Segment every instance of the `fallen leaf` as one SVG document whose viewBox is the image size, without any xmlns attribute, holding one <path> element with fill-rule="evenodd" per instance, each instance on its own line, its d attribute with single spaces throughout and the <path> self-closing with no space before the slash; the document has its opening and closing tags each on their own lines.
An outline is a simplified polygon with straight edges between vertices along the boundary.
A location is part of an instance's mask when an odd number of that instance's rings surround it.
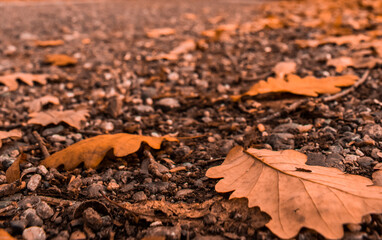
<svg viewBox="0 0 382 240">
<path fill-rule="evenodd" d="M 46 74 L 39 74 L 19 73 L 12 73 L 14 74 L 3 75 L 5 76 L 0 76 L 0 83 L 1 83 L 8 87 L 10 91 L 13 91 L 17 89 L 19 85 L 18 84 L 17 80 L 19 80 L 25 83 L 30 86 L 33 86 L 33 82 L 36 82 L 44 86 L 47 82 L 47 78 L 50 76 Z"/>
<path fill-rule="evenodd" d="M 0 229 L 0 239 L 3 240 L 16 240 L 16 238 L 12 237 L 6 230 L 2 229 Z"/>
<path fill-rule="evenodd" d="M 146 36 L 150 38 L 159 38 L 161 36 L 166 36 L 175 34 L 175 29 L 171 28 L 157 28 L 155 29 L 151 29 L 146 31 Z"/>
<path fill-rule="evenodd" d="M 24 163 L 26 161 L 27 157 L 27 156 L 25 153 L 21 153 L 18 157 L 7 170 L 6 173 L 5 172 L 7 182 L 10 183 L 17 181 L 20 177 L 21 173 L 20 172 L 20 164 Z"/>
<path fill-rule="evenodd" d="M 48 54 L 50 55 L 46 55 L 45 58 L 44 62 L 47 63 L 51 64 L 55 66 L 68 66 L 77 64 L 78 60 L 74 58 L 64 54 Z"/>
<path fill-rule="evenodd" d="M 269 77 L 266 81 L 262 80 L 252 86 L 249 91 L 241 95 L 231 96 L 231 99 L 235 101 L 239 100 L 242 96 L 254 96 L 260 94 L 280 92 L 287 92 L 299 95 L 303 95 L 316 97 L 318 94 L 322 94 L 326 93 L 331 94 L 339 92 L 342 89 L 338 88 L 352 85 L 359 78 L 354 75 L 348 75 L 329 77 L 318 79 L 312 76 L 309 76 L 302 78 L 296 75 L 291 74 L 286 76 L 286 80 L 284 79 Z"/>
<path fill-rule="evenodd" d="M 36 46 L 43 47 L 57 46 L 65 44 L 63 40 L 53 40 L 41 41 L 39 40 L 35 42 Z"/>
<path fill-rule="evenodd" d="M 379 58 L 369 57 L 364 58 L 362 57 L 355 58 L 343 56 L 343 57 L 336 58 L 330 59 L 327 61 L 327 65 L 336 67 L 336 72 L 341 72 L 347 68 L 347 67 L 362 68 L 370 68 L 368 69 L 374 68 L 377 64 L 381 64 L 382 63 L 382 59 Z"/>
<path fill-rule="evenodd" d="M 162 53 L 156 56 L 147 56 L 146 59 L 148 61 L 152 61 L 162 59 L 173 60 L 177 60 L 179 57 L 179 55 L 184 54 L 191 51 L 196 49 L 197 46 L 195 41 L 191 39 L 190 40 L 186 40 L 182 42 L 176 47 L 168 53 Z"/>
<path fill-rule="evenodd" d="M 83 162 L 86 169 L 87 168 L 96 168 L 104 158 L 109 151 L 112 150 L 115 157 L 124 157 L 139 150 L 142 142 L 146 143 L 151 147 L 155 149 L 160 149 L 162 141 L 166 140 L 169 141 L 178 141 L 177 138 L 169 136 L 155 137 L 118 133 L 120 134 L 106 135 L 101 135 L 84 140 L 74 144 L 50 156 L 41 162 L 42 165 L 49 167 L 56 168 L 61 165 L 64 165 L 65 169 L 69 170 L 73 169 Z"/>
<path fill-rule="evenodd" d="M 68 110 L 62 111 L 52 110 L 48 110 L 50 111 L 40 112 L 34 112 L 29 114 L 29 115 L 32 119 L 28 120 L 28 124 L 38 124 L 44 126 L 46 126 L 50 124 L 54 124 L 56 125 L 60 123 L 60 122 L 64 122 L 73 127 L 79 129 L 81 128 L 81 121 L 85 121 L 87 116 L 89 116 L 88 111 L 89 110 Z"/>
<path fill-rule="evenodd" d="M 45 104 L 51 103 L 55 105 L 59 105 L 60 103 L 59 99 L 56 97 L 49 95 L 42 97 L 34 100 L 28 103 L 29 112 L 39 112 Z"/>
<path fill-rule="evenodd" d="M 284 76 L 288 74 L 293 73 L 296 71 L 296 63 L 294 62 L 278 62 L 273 69 L 276 75 L 276 78 L 284 78 Z"/>
<path fill-rule="evenodd" d="M 249 149 L 244 152 L 242 147 L 235 147 L 229 153 L 222 165 L 210 168 L 205 175 L 211 178 L 224 178 L 215 185 L 216 192 L 233 192 L 229 198 L 247 198 L 249 207 L 258 206 L 263 211 L 269 214 L 272 218 L 266 226 L 275 234 L 282 238 L 291 238 L 297 235 L 302 226 L 313 229 L 330 239 L 340 239 L 343 235 L 343 223 L 359 223 L 364 215 L 372 213 L 382 213 L 382 187 L 374 186 L 371 180 L 361 176 L 346 174 L 335 168 L 305 165 L 308 156 L 293 150 L 275 151 L 267 150 Z"/>
<path fill-rule="evenodd" d="M 13 129 L 13 130 L 7 132 L 5 131 L 0 131 L 0 148 L 2 147 L 2 142 L 1 140 L 4 139 L 9 138 L 16 139 L 20 139 L 22 137 L 22 133 L 21 130 L 17 129 Z"/>
<path fill-rule="evenodd" d="M 331 44 L 342 45 L 348 44 L 351 46 L 355 46 L 360 43 L 364 41 L 368 41 L 372 38 L 369 36 L 360 34 L 358 35 L 348 35 L 336 37 L 336 36 L 323 37 L 321 36 L 317 38 L 319 39 L 311 39 L 305 40 L 299 39 L 294 41 L 299 47 L 304 48 L 308 47 L 313 48 L 320 46 L 318 45 L 328 44 L 333 43 Z"/>
</svg>

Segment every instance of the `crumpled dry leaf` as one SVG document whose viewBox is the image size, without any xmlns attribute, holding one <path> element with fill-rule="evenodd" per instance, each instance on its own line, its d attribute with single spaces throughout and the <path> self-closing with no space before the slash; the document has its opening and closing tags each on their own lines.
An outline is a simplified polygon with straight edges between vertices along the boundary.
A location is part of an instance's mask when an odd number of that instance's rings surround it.
<svg viewBox="0 0 382 240">
<path fill-rule="evenodd" d="M 28 120 L 28 124 L 38 124 L 44 126 L 46 126 L 50 124 L 54 124 L 56 125 L 60 123 L 60 122 L 64 122 L 73 127 L 79 129 L 81 128 L 81 121 L 85 121 L 87 116 L 89 116 L 88 110 L 87 110 L 81 109 L 83 110 L 66 110 L 64 111 L 50 110 L 42 112 L 33 112 L 28 115 L 33 119 Z"/>
<path fill-rule="evenodd" d="M 187 53 L 196 49 L 197 46 L 195 41 L 191 39 L 181 42 L 177 47 L 176 47 L 168 53 L 162 53 L 156 56 L 147 56 L 146 59 L 147 61 L 151 61 L 163 59 L 172 60 L 177 60 L 179 57 L 179 55 Z"/>
<path fill-rule="evenodd" d="M 377 64 L 381 64 L 382 63 L 382 59 L 378 58 L 370 57 L 365 57 L 367 58 L 360 57 L 356 58 L 343 56 L 343 57 L 336 58 L 330 59 L 327 61 L 327 65 L 336 67 L 336 72 L 341 72 L 347 68 L 347 67 L 362 68 L 374 68 Z"/>
<path fill-rule="evenodd" d="M 9 138 L 16 139 L 20 139 L 22 137 L 22 133 L 21 130 L 17 129 L 13 129 L 13 130 L 7 132 L 5 131 L 0 131 L 0 148 L 2 147 L 2 142 L 1 140 L 4 139 Z"/>
<path fill-rule="evenodd" d="M 296 72 L 296 63 L 294 62 L 278 62 L 273 69 L 274 72 L 276 76 L 276 78 L 284 78 L 285 75 L 290 74 Z"/>
<path fill-rule="evenodd" d="M 21 153 L 18 157 L 7 170 L 5 176 L 6 174 L 6 179 L 8 183 L 11 183 L 16 181 L 21 178 L 20 177 L 21 173 L 20 172 L 20 164 L 24 163 L 26 161 L 27 157 L 28 156 L 24 153 Z"/>
<path fill-rule="evenodd" d="M 49 103 L 51 103 L 55 105 L 59 105 L 60 103 L 59 99 L 56 97 L 51 95 L 47 95 L 47 96 L 42 97 L 34 100 L 28 103 L 29 111 L 30 112 L 37 112 L 41 110 L 43 106 Z"/>
<path fill-rule="evenodd" d="M 77 64 L 78 60 L 70 56 L 63 54 L 49 54 L 45 56 L 45 58 L 44 62 L 47 63 L 51 64 L 55 66 L 68 66 Z"/>
<path fill-rule="evenodd" d="M 166 36 L 175 34 L 175 29 L 171 28 L 158 28 L 154 29 L 151 29 L 146 31 L 146 33 L 147 37 L 152 38 L 159 38 L 161 36 Z"/>
<path fill-rule="evenodd" d="M 5 76 L 0 76 L 0 82 L 8 87 L 10 91 L 13 91 L 17 89 L 19 85 L 18 84 L 17 80 L 20 80 L 30 86 L 33 86 L 33 82 L 36 82 L 44 86 L 47 82 L 47 78 L 50 76 L 46 74 L 40 74 L 20 73 L 12 73 L 14 74 L 3 75 Z"/>
<path fill-rule="evenodd" d="M 128 134 L 124 133 L 118 133 L 120 134 L 106 135 L 101 135 L 84 140 L 74 144 L 50 156 L 41 162 L 41 164 L 47 167 L 51 167 L 56 168 L 61 165 L 64 165 L 65 169 L 69 170 L 73 169 L 83 162 L 86 169 L 87 168 L 96 168 L 104 158 L 109 151 L 112 150 L 115 157 L 124 157 L 139 150 L 143 141 L 151 147 L 155 149 L 160 149 L 162 141 L 178 141 L 178 139 L 170 136 L 156 137 L 145 136 Z"/>
<path fill-rule="evenodd" d="M 207 171 L 206 176 L 212 178 L 224 178 L 217 183 L 215 189 L 219 192 L 233 192 L 229 198 L 247 198 L 249 207 L 259 206 L 261 210 L 269 214 L 272 219 L 266 226 L 274 233 L 282 238 L 291 238 L 297 235 L 302 226 L 313 229 L 330 239 L 340 239 L 343 235 L 343 223 L 359 223 L 364 215 L 371 213 L 380 213 L 382 209 L 382 187 L 374 186 L 370 179 L 355 175 L 346 174 L 335 168 L 305 165 L 308 156 L 293 150 L 275 151 L 267 150 L 249 149 L 244 152 L 242 147 L 235 147 L 229 153 L 222 165 L 211 168 Z"/>
<path fill-rule="evenodd" d="M 239 100 L 242 96 L 254 96 L 260 94 L 280 92 L 287 92 L 299 95 L 303 95 L 316 97 L 318 94 L 322 94 L 326 93 L 331 94 L 339 92 L 341 89 L 338 87 L 343 87 L 353 85 L 358 78 L 358 77 L 354 75 L 348 75 L 329 77 L 318 79 L 312 76 L 309 76 L 302 78 L 296 75 L 291 74 L 286 76 L 286 80 L 277 78 L 269 77 L 266 81 L 262 80 L 252 86 L 250 90 L 241 95 L 231 96 L 231 99 L 235 101 Z"/>
<path fill-rule="evenodd" d="M 63 40 L 50 40 L 42 41 L 38 40 L 35 42 L 36 46 L 40 47 L 44 47 L 57 46 L 65 44 Z"/>
<path fill-rule="evenodd" d="M 341 45 L 348 44 L 352 46 L 355 46 L 363 41 L 368 41 L 372 38 L 369 36 L 360 34 L 358 35 L 348 35 L 336 37 L 337 36 L 321 37 L 317 38 L 319 39 L 309 39 L 305 40 L 301 39 L 295 40 L 295 42 L 299 47 L 304 48 L 311 47 L 309 48 L 314 48 L 319 46 L 320 45 L 333 43 L 334 44 Z"/>
<path fill-rule="evenodd" d="M 15 238 L 9 234 L 6 230 L 2 229 L 0 229 L 0 239 L 3 240 L 16 240 L 16 238 Z"/>
</svg>

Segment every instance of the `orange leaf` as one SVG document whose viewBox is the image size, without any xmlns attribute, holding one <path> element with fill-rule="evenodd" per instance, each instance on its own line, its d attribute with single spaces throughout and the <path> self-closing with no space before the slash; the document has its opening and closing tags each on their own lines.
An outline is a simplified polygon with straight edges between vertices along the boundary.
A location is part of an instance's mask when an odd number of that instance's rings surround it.
<svg viewBox="0 0 382 240">
<path fill-rule="evenodd" d="M 316 97 L 318 94 L 322 94 L 327 93 L 331 94 L 339 92 L 342 89 L 338 88 L 352 85 L 359 78 L 354 75 L 347 75 L 341 76 L 329 77 L 318 79 L 312 76 L 309 76 L 302 78 L 296 75 L 286 75 L 287 80 L 278 78 L 274 78 L 270 77 L 266 81 L 262 80 L 252 86 L 249 91 L 241 95 L 231 97 L 234 101 L 239 100 L 242 96 L 254 96 L 260 94 L 280 92 L 287 92 L 299 95 L 303 95 Z"/>
<path fill-rule="evenodd" d="M 161 36 L 166 36 L 175 34 L 175 29 L 171 28 L 159 28 L 155 29 L 151 29 L 147 31 L 146 32 L 147 37 L 152 38 L 157 38 Z"/>
<path fill-rule="evenodd" d="M 0 148 L 2 147 L 2 142 L 1 140 L 4 139 L 9 138 L 16 139 L 20 139 L 22 137 L 22 133 L 21 130 L 17 129 L 14 129 L 8 132 L 4 131 L 0 131 Z"/>
<path fill-rule="evenodd" d="M 30 112 L 36 112 L 40 111 L 43 106 L 49 103 L 56 104 L 54 105 L 59 105 L 60 103 L 59 99 L 56 97 L 49 95 L 42 97 L 34 100 L 30 102 L 28 107 Z"/>
<path fill-rule="evenodd" d="M 3 75 L 5 76 L 0 76 L 0 82 L 8 87 L 10 91 L 13 91 L 17 89 L 19 85 L 18 84 L 17 80 L 20 80 L 30 86 L 33 86 L 33 82 L 37 82 L 42 85 L 44 85 L 47 83 L 46 79 L 47 79 L 49 75 L 45 74 L 39 74 L 19 73 L 12 73 L 14 74 Z"/>
<path fill-rule="evenodd" d="M 16 240 L 16 238 L 12 237 L 6 230 L 2 229 L 0 229 L 0 239 L 3 240 Z"/>
<path fill-rule="evenodd" d="M 64 54 L 50 54 L 45 56 L 45 60 L 44 61 L 45 63 L 49 63 L 55 66 L 66 66 L 73 65 L 77 64 L 78 60 L 74 58 Z"/>
<path fill-rule="evenodd" d="M 20 164 L 24 163 L 26 160 L 27 156 L 25 153 L 21 153 L 19 156 L 7 170 L 5 175 L 6 175 L 7 182 L 10 183 L 17 181 L 19 178 L 20 180 Z"/>
<path fill-rule="evenodd" d="M 108 135 L 102 135 L 87 139 L 74 144 L 65 149 L 58 152 L 52 155 L 41 162 L 44 166 L 56 168 L 61 165 L 64 165 L 65 169 L 69 170 L 73 169 L 83 162 L 86 169 L 87 168 L 96 168 L 104 158 L 109 151 L 112 150 L 115 157 L 124 157 L 139 150 L 142 142 L 146 143 L 151 147 L 155 149 L 160 149 L 163 140 L 172 141 L 178 141 L 177 138 L 168 136 L 159 137 L 155 137 L 118 133 L 120 134 Z"/>
<path fill-rule="evenodd" d="M 28 124 L 38 124 L 44 126 L 46 126 L 50 124 L 54 124 L 56 125 L 60 123 L 60 122 L 64 122 L 73 127 L 79 129 L 81 128 L 81 121 L 85 121 L 87 116 L 89 116 L 88 111 L 89 110 L 77 110 L 79 111 L 71 110 L 62 111 L 52 110 L 48 110 L 50 111 L 40 112 L 35 112 L 28 114 L 30 115 L 28 116 L 33 118 L 28 121 Z"/>
<path fill-rule="evenodd" d="M 229 198 L 247 198 L 249 207 L 257 206 L 270 215 L 272 219 L 266 226 L 275 234 L 282 238 L 291 238 L 297 235 L 302 226 L 313 229 L 330 239 L 340 239 L 343 235 L 343 223 L 360 223 L 362 216 L 372 213 L 382 213 L 382 187 L 374 186 L 370 179 L 355 175 L 346 174 L 335 168 L 305 165 L 307 159 L 306 155 L 293 150 L 278 151 L 251 149 L 244 151 L 242 147 L 235 147 L 229 153 L 222 165 L 210 168 L 205 175 L 211 178 L 224 178 L 217 183 L 215 189 L 219 192 L 233 192 Z"/>
<path fill-rule="evenodd" d="M 382 63 L 382 59 L 378 58 L 371 57 L 363 58 L 342 57 L 341 57 L 337 58 L 336 58 L 328 60 L 327 65 L 330 66 L 335 66 L 337 72 L 341 72 L 347 68 L 347 67 L 362 68 L 373 68 L 378 64 Z"/>
<path fill-rule="evenodd" d="M 35 42 L 36 46 L 43 47 L 57 46 L 65 44 L 63 40 L 53 40 L 41 41 L 39 40 Z"/>
</svg>

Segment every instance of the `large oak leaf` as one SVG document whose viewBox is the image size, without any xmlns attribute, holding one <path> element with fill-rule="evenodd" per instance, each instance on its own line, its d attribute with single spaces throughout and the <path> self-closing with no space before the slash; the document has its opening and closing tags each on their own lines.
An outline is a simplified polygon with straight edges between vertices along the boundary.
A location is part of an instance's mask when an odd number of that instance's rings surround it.
<svg viewBox="0 0 382 240">
<path fill-rule="evenodd" d="M 84 140 L 74 144 L 65 149 L 55 153 L 41 162 L 44 166 L 56 168 L 62 164 L 67 171 L 73 169 L 83 162 L 86 169 L 87 168 L 96 168 L 105 157 L 110 150 L 113 150 L 114 157 L 123 157 L 135 152 L 138 151 L 143 141 L 151 147 L 155 149 L 160 149 L 162 141 L 166 140 L 169 141 L 178 141 L 177 138 L 169 136 L 155 137 L 118 133 L 120 134 L 106 135 L 101 135 Z"/>
<path fill-rule="evenodd" d="M 261 210 L 269 214 L 272 219 L 266 226 L 274 233 L 282 238 L 291 238 L 298 234 L 299 230 L 303 227 L 314 229 L 326 237 L 332 239 L 337 239 L 343 236 L 343 223 L 360 223 L 363 215 L 382 212 L 382 187 L 374 186 L 370 179 L 355 175 L 346 174 L 335 168 L 304 165 L 307 159 L 306 155 L 293 150 L 276 151 L 255 149 L 251 148 L 245 151 L 240 147 L 236 147 L 230 151 L 222 165 L 208 169 L 206 175 L 211 178 L 222 178 L 215 187 L 218 192 L 233 192 L 229 198 L 247 198 L 249 207 L 259 206 Z"/>
<path fill-rule="evenodd" d="M 358 77 L 354 75 L 348 75 L 328 77 L 324 78 L 318 79 L 312 76 L 309 76 L 302 78 L 296 75 L 290 74 L 283 78 L 277 78 L 269 77 L 266 81 L 262 80 L 252 86 L 248 91 L 241 95 L 231 96 L 234 101 L 238 100 L 244 96 L 254 96 L 260 94 L 280 92 L 287 92 L 299 95 L 311 96 L 315 97 L 319 94 L 323 94 L 326 93 L 331 94 L 339 92 L 341 89 L 338 87 L 343 87 L 353 85 L 358 78 Z"/>
</svg>

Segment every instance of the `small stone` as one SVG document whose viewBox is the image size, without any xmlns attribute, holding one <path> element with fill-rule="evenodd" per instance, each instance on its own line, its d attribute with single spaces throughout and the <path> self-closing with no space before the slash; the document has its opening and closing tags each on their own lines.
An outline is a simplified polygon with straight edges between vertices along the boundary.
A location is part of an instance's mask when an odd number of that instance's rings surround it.
<svg viewBox="0 0 382 240">
<path fill-rule="evenodd" d="M 37 173 L 38 173 L 44 176 L 48 174 L 49 172 L 47 168 L 43 165 L 39 165 L 37 168 Z"/>
<path fill-rule="evenodd" d="M 381 186 L 382 186 L 382 170 L 379 170 L 375 172 L 372 175 L 372 180 L 374 184 L 374 185 Z"/>
<path fill-rule="evenodd" d="M 43 225 L 43 221 L 37 214 L 35 209 L 29 208 L 22 213 L 21 217 L 26 219 L 28 223 L 27 225 L 30 226 L 41 226 Z"/>
<path fill-rule="evenodd" d="M 222 140 L 220 141 L 221 145 L 220 152 L 221 150 L 222 154 L 227 155 L 230 150 L 234 147 L 235 143 L 235 141 L 231 139 L 227 139 L 229 140 Z"/>
<path fill-rule="evenodd" d="M 29 222 L 25 219 L 22 219 L 18 220 L 14 220 L 10 221 L 10 226 L 14 232 L 18 232 L 19 233 L 23 232 L 26 227 L 28 223 Z"/>
<path fill-rule="evenodd" d="M 257 125 L 257 127 L 260 132 L 264 132 L 266 129 L 264 125 L 260 123 L 260 124 Z"/>
<path fill-rule="evenodd" d="M 114 190 L 119 189 L 120 185 L 119 187 L 119 184 L 117 184 L 116 180 L 112 179 L 109 183 L 107 187 L 107 190 L 111 191 Z"/>
<path fill-rule="evenodd" d="M 340 145 L 333 145 L 329 147 L 329 149 L 332 153 L 341 154 L 343 151 L 343 147 Z"/>
<path fill-rule="evenodd" d="M 208 214 L 203 217 L 203 222 L 207 225 L 214 225 L 217 221 L 216 217 L 215 216 L 211 214 Z"/>
<path fill-rule="evenodd" d="M 369 135 L 372 139 L 377 140 L 382 140 L 382 127 L 378 124 L 368 124 L 363 128 L 362 132 L 364 136 L 367 135 Z"/>
<path fill-rule="evenodd" d="M 55 134 L 51 136 L 50 135 L 49 139 L 54 142 L 64 142 L 68 139 L 64 136 L 58 135 L 59 134 Z"/>
<path fill-rule="evenodd" d="M 361 156 L 361 157 L 365 155 L 361 150 L 357 149 L 356 149 L 355 153 L 359 156 Z"/>
<path fill-rule="evenodd" d="M 273 148 L 275 150 L 294 149 L 294 135 L 289 133 L 274 133 L 267 137 L 267 143 L 269 143 Z"/>
<path fill-rule="evenodd" d="M 69 239 L 72 240 L 86 240 L 86 234 L 83 232 L 79 230 L 76 231 L 71 234 Z"/>
<path fill-rule="evenodd" d="M 35 227 L 31 227 L 27 228 L 24 230 L 22 235 L 25 240 L 44 240 L 46 239 L 46 235 L 44 230 L 42 229 L 44 228 L 33 226 Z"/>
<path fill-rule="evenodd" d="M 158 106 L 170 109 L 172 109 L 180 107 L 180 104 L 178 100 L 174 98 L 163 98 L 161 99 L 156 103 Z"/>
<path fill-rule="evenodd" d="M 98 231 L 102 226 L 102 219 L 98 212 L 97 212 L 92 208 L 88 208 L 86 209 L 85 209 L 82 215 L 84 220 L 87 225 L 88 226 L 94 230 Z"/>
<path fill-rule="evenodd" d="M 38 174 L 34 174 L 30 179 L 28 182 L 27 187 L 28 190 L 32 191 L 32 192 L 36 190 L 39 185 L 40 185 L 42 177 Z"/>
<path fill-rule="evenodd" d="M 145 238 L 149 239 L 161 239 L 158 237 L 163 237 L 166 239 L 170 240 L 174 240 L 181 239 L 181 227 L 178 225 L 177 225 L 173 227 L 165 226 L 151 227 L 147 229 L 147 234 L 146 232 Z"/>
<path fill-rule="evenodd" d="M 344 159 L 340 154 L 336 153 L 331 153 L 333 154 L 329 154 L 326 159 L 326 166 L 329 167 L 335 167 L 342 171 L 346 170 L 345 169 L 345 167 L 343 163 Z"/>
<path fill-rule="evenodd" d="M 380 149 L 376 148 L 374 148 L 371 153 L 371 157 L 372 157 L 377 160 L 380 160 L 378 159 L 382 158 L 382 151 Z"/>
<path fill-rule="evenodd" d="M 42 133 L 42 136 L 46 137 L 49 136 L 60 133 L 65 129 L 62 125 L 58 125 L 58 126 L 50 128 L 45 129 Z"/>
<path fill-rule="evenodd" d="M 285 123 L 287 124 L 282 124 L 276 127 L 273 131 L 274 132 L 284 133 L 289 132 L 299 132 L 301 133 L 310 131 L 312 129 L 313 125 L 309 124 L 310 125 L 302 125 L 294 123 Z"/>
<path fill-rule="evenodd" d="M 54 212 L 53 209 L 45 202 L 43 201 L 38 204 L 37 203 L 36 211 L 39 216 L 43 219 L 47 219 L 53 216 Z"/>
<path fill-rule="evenodd" d="M 139 113 L 143 114 L 144 113 L 149 113 L 154 112 L 154 111 L 153 107 L 146 105 L 136 105 L 138 106 L 134 106 L 133 109 Z"/>
<path fill-rule="evenodd" d="M 362 143 L 366 145 L 375 145 L 375 141 L 368 135 L 367 134 L 363 137 L 362 141 L 363 141 Z"/>
<path fill-rule="evenodd" d="M 172 72 L 168 74 L 168 80 L 173 81 L 173 82 L 179 80 L 179 74 L 176 72 Z"/>
<path fill-rule="evenodd" d="M 345 159 L 343 161 L 344 163 L 348 163 L 352 164 L 356 161 L 358 160 L 359 156 L 350 154 L 348 155 L 346 155 Z"/>
<path fill-rule="evenodd" d="M 136 192 L 132 197 L 134 201 L 138 202 L 147 200 L 147 196 L 146 195 L 143 191 L 138 191 L 140 192 Z"/>
<path fill-rule="evenodd" d="M 149 183 L 146 185 L 148 190 L 150 191 L 150 193 L 154 194 L 163 192 L 167 190 L 169 186 L 169 183 L 167 182 L 151 182 L 153 183 Z"/>
<path fill-rule="evenodd" d="M 17 49 L 14 45 L 8 45 L 4 51 L 4 53 L 6 56 L 10 56 L 16 53 Z"/>
<path fill-rule="evenodd" d="M 372 164 L 375 161 L 372 158 L 368 157 L 360 157 L 357 161 L 361 167 L 367 168 L 371 168 Z"/>
<path fill-rule="evenodd" d="M 105 190 L 105 186 L 104 186 L 100 183 L 94 183 L 90 185 L 87 189 L 88 193 L 88 197 L 93 198 L 100 197 L 103 195 L 99 192 Z"/>
<path fill-rule="evenodd" d="M 101 124 L 101 128 L 106 132 L 110 132 L 114 130 L 114 124 L 111 122 L 104 122 Z"/>
<path fill-rule="evenodd" d="M 175 195 L 176 198 L 182 198 L 194 192 L 194 190 L 190 189 L 182 189 L 178 191 Z"/>
<path fill-rule="evenodd" d="M 37 204 L 41 202 L 41 199 L 37 196 L 28 196 L 18 202 L 17 204 L 19 208 L 24 209 L 35 207 Z"/>
<path fill-rule="evenodd" d="M 326 158 L 324 154 L 320 153 L 307 153 L 308 160 L 307 160 L 306 164 L 309 165 L 321 166 L 325 166 L 325 160 Z"/>
</svg>

